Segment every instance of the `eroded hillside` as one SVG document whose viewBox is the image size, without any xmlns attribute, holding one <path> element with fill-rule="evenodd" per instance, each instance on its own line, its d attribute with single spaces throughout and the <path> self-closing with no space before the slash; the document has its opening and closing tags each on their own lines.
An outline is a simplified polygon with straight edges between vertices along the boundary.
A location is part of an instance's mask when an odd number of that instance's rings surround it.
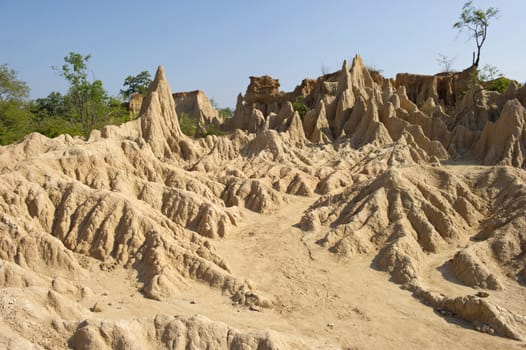
<svg viewBox="0 0 526 350">
<path fill-rule="evenodd" d="M 272 78 L 253 78 L 245 96 L 239 95 L 235 115 L 220 125 L 229 135 L 190 139 L 180 131 L 174 98 L 160 67 L 135 121 L 92 132 L 88 140 L 66 136 L 51 139 L 32 133 L 19 143 L 0 148 L 0 267 L 1 301 L 0 344 L 6 348 L 145 349 L 345 349 L 387 347 L 394 348 L 519 348 L 526 337 L 525 279 L 526 215 L 526 88 L 513 85 L 503 94 L 474 87 L 460 95 L 467 73 L 433 77 L 401 75 L 394 81 L 369 72 L 357 55 L 350 67 L 345 61 L 340 71 L 303 82 L 291 93 L 282 93 Z M 309 111 L 301 117 L 293 104 L 300 97 Z"/>
</svg>

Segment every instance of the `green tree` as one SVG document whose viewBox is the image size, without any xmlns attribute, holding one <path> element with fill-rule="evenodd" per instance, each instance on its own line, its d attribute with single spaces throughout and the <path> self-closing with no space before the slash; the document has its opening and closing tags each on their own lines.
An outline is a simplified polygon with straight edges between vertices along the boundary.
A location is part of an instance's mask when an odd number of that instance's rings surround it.
<svg viewBox="0 0 526 350">
<path fill-rule="evenodd" d="M 33 129 L 34 124 L 33 117 L 26 100 L 29 93 L 29 89 L 26 83 L 18 79 L 16 72 L 5 65 L 0 65 L 0 144 L 6 144 L 14 142 L 18 140 Z"/>
<path fill-rule="evenodd" d="M 17 141 L 32 131 L 34 131 L 34 123 L 33 116 L 25 102 L 13 100 L 9 100 L 0 102 L 0 144 L 8 144 Z"/>
<path fill-rule="evenodd" d="M 57 92 L 51 92 L 47 97 L 43 98 L 38 98 L 34 101 L 33 112 L 41 119 L 46 117 L 55 116 L 63 116 L 67 114 L 65 98 L 61 93 Z"/>
<path fill-rule="evenodd" d="M 23 100 L 27 98 L 29 94 L 29 89 L 26 83 L 18 79 L 15 71 L 11 69 L 5 64 L 0 65 L 0 101 L 17 100 Z"/>
<path fill-rule="evenodd" d="M 64 57 L 65 64 L 61 68 L 53 67 L 56 70 L 73 86 L 77 86 L 87 82 L 87 64 L 92 55 L 89 54 L 83 57 L 80 53 L 70 52 L 68 56 Z"/>
<path fill-rule="evenodd" d="M 490 7 L 485 10 L 473 6 L 473 1 L 468 1 L 463 5 L 459 20 L 452 26 L 460 31 L 467 29 L 472 37 L 475 39 L 476 47 L 477 47 L 476 52 L 473 52 L 473 56 L 472 65 L 478 67 L 479 65 L 481 49 L 486 40 L 487 34 L 487 29 L 491 20 L 498 15 L 499 10 L 493 7 Z"/>
<path fill-rule="evenodd" d="M 233 111 L 230 107 L 225 107 L 227 108 L 222 108 L 218 109 L 219 116 L 224 119 L 227 119 L 232 117 L 234 112 Z"/>
<path fill-rule="evenodd" d="M 215 100 L 214 98 L 210 98 L 209 100 L 210 104 L 214 109 L 219 110 L 220 108 L 219 104 Z"/>
<path fill-rule="evenodd" d="M 231 108 L 227 107 L 225 108 L 221 108 L 215 99 L 211 98 L 209 100 L 212 107 L 217 110 L 220 117 L 224 119 L 229 118 L 230 118 L 233 116 L 233 112 Z"/>
<path fill-rule="evenodd" d="M 129 76 L 124 80 L 123 86 L 127 88 L 119 91 L 127 101 L 132 94 L 137 93 L 145 94 L 149 86 L 152 81 L 150 73 L 147 71 L 143 71 L 135 76 Z"/>
<path fill-rule="evenodd" d="M 117 98 L 111 96 L 108 102 L 107 119 L 108 123 L 115 124 L 120 124 L 127 121 L 131 120 L 130 114 L 128 110 L 127 103 L 123 102 Z"/>
<path fill-rule="evenodd" d="M 91 57 L 89 54 L 85 56 L 71 51 L 68 56 L 64 57 L 65 64 L 59 69 L 53 68 L 70 83 L 70 87 L 65 98 L 65 102 L 71 122 L 80 122 L 85 133 L 87 134 L 93 129 L 105 121 L 105 116 L 107 109 L 107 105 L 109 98 L 107 92 L 104 90 L 102 82 L 98 79 L 91 82 L 87 79 L 88 62 Z"/>
</svg>

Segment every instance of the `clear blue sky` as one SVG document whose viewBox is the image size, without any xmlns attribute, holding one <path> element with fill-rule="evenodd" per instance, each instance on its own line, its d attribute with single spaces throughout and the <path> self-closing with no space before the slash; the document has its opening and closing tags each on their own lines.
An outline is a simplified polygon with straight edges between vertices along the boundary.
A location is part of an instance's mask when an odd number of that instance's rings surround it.
<svg viewBox="0 0 526 350">
<path fill-rule="evenodd" d="M 90 69 L 96 79 L 100 79 L 110 94 L 117 95 L 126 76 L 147 70 L 154 74 L 157 65 L 163 65 L 173 91 L 203 90 L 222 106 L 234 106 L 237 94 L 245 91 L 250 76 L 267 74 L 280 79 L 282 91 L 292 90 L 303 78 L 320 76 L 323 65 L 328 72 L 339 69 L 344 59 L 350 59 L 358 52 L 367 64 L 382 70 L 385 76 L 394 77 L 397 72 L 436 73 L 440 68 L 436 61 L 439 53 L 456 58 L 453 67 L 460 70 L 470 64 L 474 43 L 451 28 L 459 15 L 464 0 L 372 0 L 368 1 L 340 0 L 259 0 L 206 1 L 202 0 L 171 1 L 99 0 L 84 1 L 64 0 L 0 0 L 1 32 L 0 64 L 7 64 L 18 72 L 18 77 L 30 85 L 32 98 L 44 97 L 52 91 L 66 92 L 67 85 L 50 66 L 61 66 L 69 51 L 92 55 Z M 487 42 L 482 51 L 481 64 L 489 63 L 498 67 L 505 75 L 524 83 L 526 79 L 526 0 L 475 0 L 475 5 L 485 8 L 491 5 L 500 9 L 499 19 L 491 23 Z"/>
</svg>

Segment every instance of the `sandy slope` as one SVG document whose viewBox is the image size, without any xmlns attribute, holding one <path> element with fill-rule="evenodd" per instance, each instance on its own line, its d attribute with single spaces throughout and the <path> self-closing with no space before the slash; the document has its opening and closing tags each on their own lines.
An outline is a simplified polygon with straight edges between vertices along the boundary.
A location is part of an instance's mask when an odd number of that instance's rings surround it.
<svg viewBox="0 0 526 350">
<path fill-rule="evenodd" d="M 467 349 L 523 348 L 520 342 L 476 332 L 471 325 L 453 318 L 443 318 L 395 284 L 389 282 L 389 275 L 370 267 L 374 255 L 360 256 L 353 258 L 339 258 L 316 243 L 317 233 L 303 233 L 296 226 L 303 212 L 316 198 L 289 197 L 289 202 L 272 214 L 258 214 L 244 210 L 240 226 L 226 238 L 214 243 L 219 254 L 225 257 L 235 275 L 257 282 L 257 289 L 274 296 L 275 308 L 251 310 L 233 302 L 201 283 L 194 283 L 176 296 L 163 301 L 156 301 L 145 298 L 139 293 L 136 275 L 132 271 L 117 267 L 109 271 L 101 271 L 99 264 L 91 259 L 86 278 L 69 281 L 89 288 L 93 292 L 79 302 L 82 318 L 119 322 L 152 318 L 159 314 L 191 316 L 195 314 L 204 315 L 214 321 L 220 321 L 239 329 L 271 329 L 284 335 L 299 348 L 338 349 L 419 349 Z M 28 327 L 34 320 L 19 310 L 7 317 L 6 309 L 10 299 L 20 303 L 28 303 L 31 299 L 23 290 L 4 288 L 2 292 L 2 329 L 9 334 L 8 328 Z M 432 276 L 436 273 L 431 261 L 429 281 L 434 287 L 470 293 L 470 288 L 462 287 Z M 51 330 L 41 339 L 33 339 L 37 344 L 54 349 L 65 347 L 66 343 Z M 16 340 L 12 339 L 9 347 L 3 339 L 6 348 L 26 348 L 22 342 L 16 347 Z M 96 303 L 101 307 L 101 312 L 87 311 Z M 30 305 L 26 304 L 20 308 L 31 314 Z"/>
<path fill-rule="evenodd" d="M 304 233 L 294 226 L 298 223 L 302 212 L 313 202 L 312 198 L 291 199 L 291 203 L 274 214 L 262 216 L 252 213 L 248 214 L 236 235 L 217 243 L 218 249 L 235 267 L 237 274 L 259 282 L 257 288 L 276 296 L 278 309 L 262 312 L 269 315 L 250 325 L 254 326 L 261 325 L 287 333 L 303 336 L 311 336 L 321 341 L 328 339 L 335 344 L 360 349 L 395 348 L 400 349 L 415 348 L 446 348 L 457 349 L 474 348 L 487 349 L 520 347 L 519 343 L 481 334 L 471 330 L 471 326 L 457 321 L 444 319 L 412 297 L 410 293 L 389 282 L 389 275 L 371 268 L 373 255 L 351 258 L 338 258 L 316 243 L 316 233 Z M 228 321 L 242 326 L 248 321 L 234 318 Z M 258 313 L 253 319 L 261 318 Z"/>
</svg>

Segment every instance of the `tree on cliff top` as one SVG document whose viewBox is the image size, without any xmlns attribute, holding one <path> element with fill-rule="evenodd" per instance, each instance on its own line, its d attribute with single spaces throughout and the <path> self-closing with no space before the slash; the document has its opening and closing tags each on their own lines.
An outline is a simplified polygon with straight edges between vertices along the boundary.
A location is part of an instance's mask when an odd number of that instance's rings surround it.
<svg viewBox="0 0 526 350">
<path fill-rule="evenodd" d="M 120 90 L 121 95 L 126 99 L 129 99 L 131 95 L 135 93 L 139 93 L 144 95 L 152 81 L 150 73 L 147 71 L 143 71 L 135 76 L 129 76 L 124 80 L 123 86 L 127 88 Z"/>
<path fill-rule="evenodd" d="M 474 38 L 476 43 L 477 49 L 476 54 L 474 51 L 472 65 L 478 67 L 479 65 L 481 48 L 486 40 L 487 34 L 487 30 L 490 20 L 494 18 L 498 15 L 499 10 L 493 7 L 483 10 L 474 6 L 473 5 L 473 1 L 467 1 L 462 8 L 462 12 L 460 15 L 459 21 L 452 26 L 460 31 L 466 29 L 470 32 L 470 36 Z"/>
</svg>

